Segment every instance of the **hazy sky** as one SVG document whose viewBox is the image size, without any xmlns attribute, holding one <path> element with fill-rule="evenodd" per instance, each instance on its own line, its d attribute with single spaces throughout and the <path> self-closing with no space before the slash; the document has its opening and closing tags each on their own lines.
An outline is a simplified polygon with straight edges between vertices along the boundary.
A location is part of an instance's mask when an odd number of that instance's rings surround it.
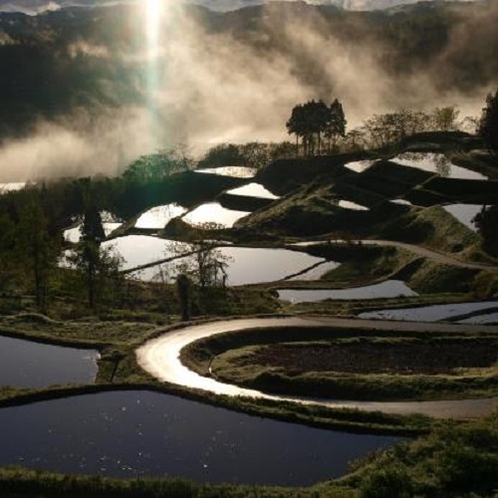
<svg viewBox="0 0 498 498">
<path fill-rule="evenodd" d="M 142 71 L 149 86 L 139 90 L 148 95 L 148 105 L 124 105 L 119 108 L 102 107 L 98 114 L 89 115 L 86 108 L 70 109 L 67 114 L 49 122 L 40 120 L 29 135 L 19 139 L 4 140 L 0 147 L 0 181 L 21 181 L 50 175 L 117 174 L 139 155 L 184 143 L 193 154 L 221 142 L 273 141 L 290 140 L 284 126 L 295 103 L 320 98 L 330 102 L 336 97 L 343 103 L 350 130 L 375 113 L 388 112 L 402 107 L 429 110 L 436 106 L 457 105 L 464 115 L 477 115 L 489 88 L 474 88 L 466 94 L 435 85 L 434 74 L 446 74 L 447 62 L 462 64 L 462 50 L 494 51 L 489 39 L 496 39 L 497 8 L 484 11 L 478 17 L 458 26 L 436 60 L 416 74 L 388 74 L 382 64 L 382 48 L 338 39 L 319 15 L 293 22 L 271 22 L 259 36 L 273 36 L 281 47 L 270 46 L 263 50 L 228 31 L 211 32 L 175 7 L 177 0 L 170 0 L 170 8 L 162 8 L 169 0 L 140 0 L 142 5 L 157 6 L 131 20 L 137 30 L 144 30 L 143 45 L 135 48 L 107 47 L 98 38 L 75 40 L 67 49 L 66 57 L 77 55 L 109 61 L 110 65 L 121 62 L 133 71 Z M 45 2 L 24 0 L 24 5 L 41 5 Z M 307 69 L 313 78 L 302 77 L 304 63 Z M 471 51 L 466 57 L 474 59 Z M 475 36 L 477 25 L 480 37 Z"/>
<path fill-rule="evenodd" d="M 30 14 L 34 14 L 50 10 L 56 10 L 65 6 L 77 6 L 98 5 L 118 3 L 130 3 L 134 1 L 143 2 L 146 0 L 0 0 L 0 11 L 21 11 Z M 397 5 L 416 3 L 421 0 L 307 0 L 311 4 L 336 5 L 347 9 L 356 10 L 365 10 L 381 9 Z M 206 6 L 212 9 L 225 11 L 237 9 L 245 6 L 254 5 L 273 0 L 176 0 L 177 3 L 183 2 L 197 4 Z M 294 0 L 278 0 L 281 1 L 296 1 Z M 462 1 L 474 1 L 472 0 L 459 0 Z"/>
</svg>

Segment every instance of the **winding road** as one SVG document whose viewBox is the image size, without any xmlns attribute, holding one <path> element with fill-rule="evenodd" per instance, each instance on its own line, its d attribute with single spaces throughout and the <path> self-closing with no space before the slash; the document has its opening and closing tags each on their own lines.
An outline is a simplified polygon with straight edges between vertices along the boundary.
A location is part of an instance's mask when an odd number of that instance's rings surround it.
<svg viewBox="0 0 498 498">
<path fill-rule="evenodd" d="M 204 323 L 170 331 L 147 342 L 136 351 L 137 359 L 140 366 L 159 380 L 185 387 L 197 389 L 220 395 L 240 396 L 278 400 L 320 405 L 337 408 L 352 408 L 370 411 L 380 411 L 393 414 L 407 414 L 418 413 L 439 418 L 473 418 L 489 413 L 497 401 L 498 397 L 476 399 L 410 402 L 383 402 L 315 399 L 295 396 L 284 396 L 272 395 L 220 382 L 213 378 L 202 376 L 188 369 L 179 359 L 180 350 L 194 341 L 227 332 L 248 330 L 256 328 L 268 328 L 270 334 L 272 329 L 284 327 L 325 327 L 356 328 L 368 330 L 387 330 L 409 332 L 436 332 L 489 331 L 489 327 L 436 323 L 382 321 L 324 317 L 302 317 L 285 317 L 241 319 Z"/>
</svg>

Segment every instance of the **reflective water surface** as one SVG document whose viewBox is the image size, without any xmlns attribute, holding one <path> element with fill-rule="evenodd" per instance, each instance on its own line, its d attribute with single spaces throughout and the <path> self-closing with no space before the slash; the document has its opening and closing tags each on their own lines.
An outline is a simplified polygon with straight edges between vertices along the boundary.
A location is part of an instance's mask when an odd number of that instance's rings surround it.
<svg viewBox="0 0 498 498">
<path fill-rule="evenodd" d="M 152 229 L 162 229 L 172 218 L 183 215 L 187 210 L 187 209 L 175 203 L 155 207 L 142 214 L 137 220 L 135 224 L 135 228 Z"/>
<path fill-rule="evenodd" d="M 374 285 L 345 289 L 282 289 L 278 290 L 279 299 L 290 301 L 295 303 L 306 302 L 311 302 L 329 299 L 347 300 L 364 299 L 371 299 L 404 296 L 413 296 L 418 294 L 405 285 L 403 281 L 389 280 L 387 281 Z"/>
<path fill-rule="evenodd" d="M 327 262 L 320 263 L 312 267 L 308 270 L 290 278 L 291 281 L 296 280 L 304 280 L 308 281 L 313 280 L 318 280 L 324 275 L 328 272 L 333 270 L 340 266 L 340 263 L 335 262 L 331 261 L 325 261 Z"/>
<path fill-rule="evenodd" d="M 97 373 L 97 365 L 96 361 L 99 355 L 96 350 L 88 350 L 49 345 L 26 340 L 0 336 L 0 386 L 7 386 L 23 388 L 40 388 L 58 384 L 81 383 L 93 383 Z"/>
<path fill-rule="evenodd" d="M 393 158 L 392 161 L 402 165 L 418 168 L 426 171 L 435 173 L 441 176 L 459 179 L 468 179 L 485 180 L 488 178 L 483 175 L 474 171 L 453 164 L 444 154 L 436 153 L 426 153 L 422 154 L 404 154 Z"/>
<path fill-rule="evenodd" d="M 103 243 L 102 247 L 107 249 L 111 248 L 116 253 L 121 255 L 124 259 L 123 270 L 134 268 L 168 258 L 172 258 L 188 252 L 192 249 L 188 244 L 182 243 L 176 241 L 149 236 L 139 235 L 130 235 L 110 240 Z M 151 280 L 157 272 L 158 268 L 151 267 L 140 271 L 139 278 L 146 280 Z"/>
<path fill-rule="evenodd" d="M 95 473 L 106 476 L 129 477 L 140 475 L 185 477 L 199 482 L 296 485 L 308 485 L 318 481 L 340 476 L 346 472 L 349 462 L 374 450 L 392 445 L 397 439 L 393 437 L 349 434 L 308 427 L 241 414 L 168 395 L 144 391 L 116 391 L 41 402 L 23 406 L 0 409 L 0 466 L 21 465 L 29 468 L 78 473 Z"/>
<path fill-rule="evenodd" d="M 279 197 L 273 194 L 263 186 L 260 184 L 254 182 L 228 191 L 226 193 L 231 195 L 235 195 L 253 197 L 272 199 L 278 199 Z"/>
<path fill-rule="evenodd" d="M 210 168 L 196 169 L 194 173 L 211 174 L 240 178 L 250 178 L 254 177 L 257 171 L 255 168 L 248 167 L 244 166 L 223 166 L 225 167 Z"/>
<path fill-rule="evenodd" d="M 80 223 L 78 226 L 68 229 L 64 231 L 64 239 L 68 242 L 74 243 L 78 243 L 81 239 L 82 235 L 81 230 L 82 225 Z M 121 223 L 111 222 L 105 222 L 101 224 L 107 238 L 111 233 L 122 225 Z"/>
<path fill-rule="evenodd" d="M 366 207 L 358 204 L 354 202 L 346 200 L 340 200 L 338 204 L 338 206 L 345 209 L 358 210 L 368 210 L 370 209 Z"/>
<path fill-rule="evenodd" d="M 486 302 L 474 302 L 424 306 L 420 307 L 399 309 L 391 309 L 365 312 L 358 315 L 359 318 L 373 318 L 387 320 L 425 321 L 430 322 L 437 321 L 482 310 L 498 307 L 498 301 L 488 301 Z"/>
<path fill-rule="evenodd" d="M 456 219 L 469 228 L 474 231 L 477 231 L 477 228 L 473 220 L 475 217 L 481 210 L 483 206 L 482 205 L 468 204 L 452 204 L 443 206 L 443 209 L 455 217 Z"/>
<path fill-rule="evenodd" d="M 282 279 L 304 270 L 318 263 L 324 262 L 323 258 L 312 256 L 302 252 L 283 249 L 257 248 L 231 247 L 224 247 L 219 249 L 223 255 L 229 258 L 227 270 L 228 277 L 227 281 L 229 285 L 239 285 L 274 281 Z"/>
<path fill-rule="evenodd" d="M 225 208 L 216 202 L 211 202 L 200 205 L 182 217 L 183 221 L 195 226 L 201 225 L 205 223 L 215 223 L 221 225 L 222 227 L 229 228 L 239 219 L 251 213 L 248 212 L 238 211 Z"/>
</svg>

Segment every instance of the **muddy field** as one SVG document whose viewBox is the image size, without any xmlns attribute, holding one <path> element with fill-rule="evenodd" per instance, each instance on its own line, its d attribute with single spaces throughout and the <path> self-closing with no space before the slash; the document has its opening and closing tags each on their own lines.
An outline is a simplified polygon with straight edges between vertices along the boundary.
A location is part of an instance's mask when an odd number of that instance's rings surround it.
<svg viewBox="0 0 498 498">
<path fill-rule="evenodd" d="M 366 374 L 371 373 L 426 374 L 457 374 L 459 369 L 478 368 L 486 368 L 492 366 L 498 359 L 498 342 L 489 340 L 470 340 L 406 341 L 394 343 L 363 341 L 351 343 L 275 344 L 259 347 L 250 358 L 251 363 L 272 367 L 284 368 L 289 375 L 297 375 L 312 371 L 317 372 L 329 371 Z"/>
</svg>

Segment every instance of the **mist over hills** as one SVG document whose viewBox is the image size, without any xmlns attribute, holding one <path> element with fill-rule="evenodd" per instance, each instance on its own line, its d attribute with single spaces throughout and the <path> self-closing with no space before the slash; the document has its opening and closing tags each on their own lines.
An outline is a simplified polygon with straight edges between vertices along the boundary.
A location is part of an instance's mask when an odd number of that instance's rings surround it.
<svg viewBox="0 0 498 498">
<path fill-rule="evenodd" d="M 350 130 L 371 114 L 403 107 L 419 109 L 458 104 L 466 114 L 478 114 L 485 97 L 498 81 L 498 37 L 495 27 L 498 20 L 498 5 L 493 3 L 426 2 L 380 11 L 347 11 L 331 5 L 311 5 L 298 1 L 274 2 L 226 12 L 171 3 L 154 17 L 147 14 L 142 3 L 78 2 L 94 8 L 76 8 L 75 1 L 61 1 L 69 8 L 49 10 L 34 16 L 10 12 L 0 14 L 0 179 L 23 179 L 43 175 L 116 173 L 138 155 L 181 142 L 198 149 L 222 141 L 285 140 L 285 123 L 294 104 L 313 98 L 331 101 L 337 97 L 343 102 Z M 41 9 L 47 2 L 25 2 L 21 4 Z M 0 5 L 14 4 L 0 0 Z"/>
<path fill-rule="evenodd" d="M 134 0 L 15 0 L 0 0 L 0 12 L 21 12 L 32 15 L 68 7 L 89 7 L 107 5 L 112 5 L 118 3 L 132 3 Z M 306 3 L 313 5 L 324 5 L 335 6 L 347 10 L 383 10 L 398 6 L 412 4 L 425 0 L 310 0 Z M 211 10 L 220 11 L 231 11 L 250 6 L 261 5 L 274 1 L 286 2 L 295 1 L 303 1 L 301 0 L 184 0 L 184 3 L 188 3 L 203 6 Z M 442 2 L 455 0 L 426 0 L 424 1 Z M 464 2 L 473 0 L 456 0 Z"/>
</svg>

